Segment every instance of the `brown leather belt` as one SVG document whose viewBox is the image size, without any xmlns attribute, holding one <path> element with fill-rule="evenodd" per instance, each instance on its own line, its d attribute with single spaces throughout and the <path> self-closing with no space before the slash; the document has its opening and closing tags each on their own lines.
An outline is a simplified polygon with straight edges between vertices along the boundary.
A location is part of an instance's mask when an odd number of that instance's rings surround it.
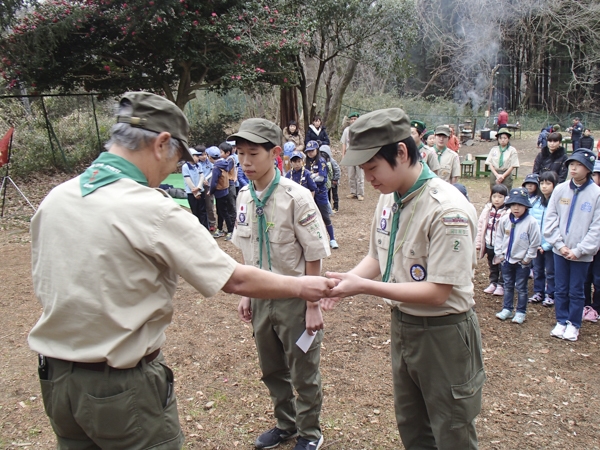
<svg viewBox="0 0 600 450">
<path fill-rule="evenodd" d="M 114 368 L 110 366 L 105 362 L 88 363 L 78 362 L 73 362 L 73 366 L 79 368 L 93 371 L 102 372 L 108 367 L 112 370 L 130 370 L 128 369 L 124 369 Z M 156 359 L 160 352 L 160 348 L 143 357 L 138 364 L 139 365 L 142 360 L 149 363 Z"/>
</svg>

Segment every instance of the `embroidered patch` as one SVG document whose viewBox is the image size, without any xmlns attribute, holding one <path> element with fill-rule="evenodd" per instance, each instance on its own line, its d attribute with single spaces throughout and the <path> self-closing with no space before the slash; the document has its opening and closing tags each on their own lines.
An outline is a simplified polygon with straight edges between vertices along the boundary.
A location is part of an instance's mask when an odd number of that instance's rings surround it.
<svg viewBox="0 0 600 450">
<path fill-rule="evenodd" d="M 469 221 L 467 217 L 457 213 L 458 214 L 454 214 L 443 216 L 441 220 L 442 220 L 443 224 L 447 226 L 457 226 L 464 227 L 468 225 Z"/>
<path fill-rule="evenodd" d="M 241 223 L 245 223 L 246 219 L 246 215 L 242 212 L 240 212 L 238 216 L 238 221 Z"/>
<path fill-rule="evenodd" d="M 387 235 L 389 236 L 390 232 L 379 228 L 377 228 L 377 232 L 382 234 Z"/>
<path fill-rule="evenodd" d="M 563 205 L 570 205 L 570 199 L 566 198 L 561 198 L 559 201 L 560 204 Z"/>
<path fill-rule="evenodd" d="M 380 229 L 382 230 L 386 230 L 387 226 L 387 220 L 384 218 L 383 217 L 380 221 Z"/>
<path fill-rule="evenodd" d="M 315 211 L 311 211 L 313 212 L 308 213 L 299 219 L 298 223 L 302 226 L 306 226 L 315 220 L 317 216 L 317 212 Z"/>
<path fill-rule="evenodd" d="M 592 210 L 592 206 L 590 202 L 584 202 L 581 206 L 581 211 L 587 212 L 591 212 Z"/>
<path fill-rule="evenodd" d="M 467 229 L 459 228 L 447 228 L 446 230 L 446 234 L 449 235 L 462 235 L 466 236 L 469 234 Z"/>
<path fill-rule="evenodd" d="M 389 219 L 391 214 L 391 210 L 389 207 L 385 207 L 382 209 L 382 213 L 381 215 L 383 219 Z"/>
<path fill-rule="evenodd" d="M 528 233 L 526 232 L 524 232 L 520 234 L 519 239 L 522 240 L 528 240 Z"/>
<path fill-rule="evenodd" d="M 425 269 L 422 265 L 418 264 L 414 264 L 410 269 L 410 273 L 413 280 L 418 281 L 423 281 L 426 277 L 426 271 Z"/>
<path fill-rule="evenodd" d="M 452 246 L 452 250 L 455 252 L 459 252 L 461 247 L 461 242 L 458 240 L 454 240 Z"/>
</svg>

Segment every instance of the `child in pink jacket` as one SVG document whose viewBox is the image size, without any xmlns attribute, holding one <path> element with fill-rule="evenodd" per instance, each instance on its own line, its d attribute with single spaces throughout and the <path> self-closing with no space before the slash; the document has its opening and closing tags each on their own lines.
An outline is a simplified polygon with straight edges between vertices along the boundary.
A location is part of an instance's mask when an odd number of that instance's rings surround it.
<svg viewBox="0 0 600 450">
<path fill-rule="evenodd" d="M 499 264 L 494 264 L 494 237 L 497 226 L 501 219 L 509 210 L 505 205 L 505 200 L 508 195 L 508 190 L 506 186 L 502 184 L 496 184 L 491 189 L 490 202 L 486 204 L 479 218 L 476 240 L 476 249 L 478 252 L 478 258 L 482 258 L 487 255 L 490 274 L 489 275 L 490 285 L 483 292 L 499 296 L 504 296 L 503 279 Z"/>
</svg>

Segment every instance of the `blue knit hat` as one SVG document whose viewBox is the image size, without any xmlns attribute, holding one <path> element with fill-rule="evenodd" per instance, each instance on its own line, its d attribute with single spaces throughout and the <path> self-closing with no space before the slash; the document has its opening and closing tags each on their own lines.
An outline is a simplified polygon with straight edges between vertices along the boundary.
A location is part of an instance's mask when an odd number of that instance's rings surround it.
<svg viewBox="0 0 600 450">
<path fill-rule="evenodd" d="M 590 149 L 581 148 L 575 150 L 571 156 L 563 163 L 567 166 L 573 161 L 577 161 L 583 165 L 591 172 L 593 172 L 596 160 L 595 156 Z"/>
<path fill-rule="evenodd" d="M 529 200 L 529 194 L 526 188 L 521 187 L 519 188 L 511 189 L 508 197 L 506 199 L 504 204 L 508 206 L 512 204 L 520 204 L 530 209 L 532 206 Z"/>
</svg>

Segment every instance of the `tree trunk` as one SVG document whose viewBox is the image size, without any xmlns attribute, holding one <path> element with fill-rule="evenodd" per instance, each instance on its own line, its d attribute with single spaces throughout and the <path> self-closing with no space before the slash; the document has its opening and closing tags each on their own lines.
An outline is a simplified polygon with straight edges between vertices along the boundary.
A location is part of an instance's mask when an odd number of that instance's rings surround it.
<svg viewBox="0 0 600 450">
<path fill-rule="evenodd" d="M 298 109 L 298 102 L 297 91 L 296 87 L 281 87 L 280 92 L 280 114 L 279 116 L 280 126 L 282 129 L 288 126 L 290 120 L 298 121 L 297 113 Z"/>
<path fill-rule="evenodd" d="M 339 119 L 343 98 L 346 91 L 353 78 L 358 66 L 358 61 L 354 59 L 350 59 L 347 64 L 344 73 L 344 75 L 337 88 L 332 98 L 329 113 L 326 124 L 330 134 L 339 132 Z"/>
</svg>

